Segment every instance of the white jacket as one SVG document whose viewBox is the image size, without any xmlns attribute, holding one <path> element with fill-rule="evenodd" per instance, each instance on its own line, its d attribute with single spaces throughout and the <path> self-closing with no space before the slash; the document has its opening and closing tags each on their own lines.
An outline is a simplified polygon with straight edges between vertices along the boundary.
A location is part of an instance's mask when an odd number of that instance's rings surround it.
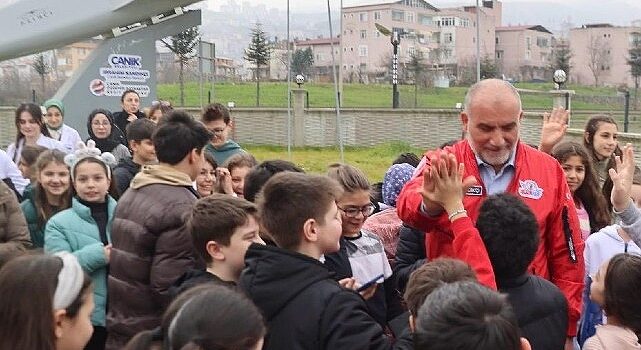
<svg viewBox="0 0 641 350">
<path fill-rule="evenodd" d="M 621 226 L 616 224 L 605 227 L 589 236 L 585 243 L 584 257 L 585 263 L 585 271 L 587 275 L 594 276 L 598 271 L 601 265 L 615 255 L 621 253 L 626 253 L 641 255 L 641 248 L 632 240 L 626 243 L 619 235 L 617 231 Z M 626 231 L 631 237 L 632 235 L 629 228 Z"/>
<path fill-rule="evenodd" d="M 65 153 L 70 153 L 76 150 L 78 142 L 83 142 L 77 130 L 64 124 L 60 130 L 60 139 L 57 141 L 61 142 L 65 149 Z"/>
</svg>

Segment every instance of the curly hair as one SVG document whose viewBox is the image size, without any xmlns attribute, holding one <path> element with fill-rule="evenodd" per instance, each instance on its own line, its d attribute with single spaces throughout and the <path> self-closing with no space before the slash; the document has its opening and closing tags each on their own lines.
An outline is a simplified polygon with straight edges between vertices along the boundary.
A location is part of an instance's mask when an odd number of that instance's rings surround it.
<svg viewBox="0 0 641 350">
<path fill-rule="evenodd" d="M 481 206 L 476 225 L 485 245 L 497 279 L 507 279 L 517 277 L 526 272 L 529 265 L 533 259 L 537 250 L 539 242 L 539 230 L 536 218 L 528 206 L 518 198 L 510 194 L 503 193 L 489 196 Z"/>
</svg>

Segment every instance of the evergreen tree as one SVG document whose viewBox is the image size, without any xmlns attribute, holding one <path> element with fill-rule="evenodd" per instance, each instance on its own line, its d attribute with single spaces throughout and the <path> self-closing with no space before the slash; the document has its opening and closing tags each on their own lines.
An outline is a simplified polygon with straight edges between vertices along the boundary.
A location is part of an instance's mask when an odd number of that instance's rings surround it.
<svg viewBox="0 0 641 350">
<path fill-rule="evenodd" d="M 631 47 L 628 52 L 629 56 L 627 59 L 627 63 L 630 67 L 630 73 L 634 80 L 635 87 L 634 94 L 634 101 L 633 105 L 636 110 L 637 108 L 637 94 L 639 86 L 641 75 L 641 40 L 634 40 Z"/>
<path fill-rule="evenodd" d="M 251 37 L 251 41 L 248 47 L 245 51 L 245 60 L 255 64 L 256 92 L 256 107 L 260 106 L 260 67 L 268 64 L 270 59 L 271 47 L 268 41 L 266 32 L 262 30 L 262 25 L 257 22 L 255 26 L 252 30 Z"/>
<path fill-rule="evenodd" d="M 36 55 L 32 64 L 32 66 L 41 79 L 41 89 L 42 99 L 45 95 L 45 84 L 46 76 L 50 73 L 51 69 L 50 65 L 46 61 L 43 53 L 39 53 L 41 54 Z"/>
<path fill-rule="evenodd" d="M 311 47 L 308 48 L 304 50 L 300 49 L 296 49 L 292 56 L 292 72 L 294 75 L 301 74 L 307 77 L 310 73 L 314 63 L 314 58 L 313 53 Z"/>
<path fill-rule="evenodd" d="M 485 79 L 496 78 L 498 75 L 498 70 L 495 62 L 488 56 L 484 56 L 480 63 L 480 71 L 481 79 Z"/>
<path fill-rule="evenodd" d="M 200 34 L 197 27 L 193 27 L 179 34 L 170 37 L 169 42 L 162 38 L 161 42 L 176 55 L 179 66 L 180 105 L 184 107 L 184 66 L 193 58 L 197 55 L 197 48 L 200 41 Z"/>
</svg>

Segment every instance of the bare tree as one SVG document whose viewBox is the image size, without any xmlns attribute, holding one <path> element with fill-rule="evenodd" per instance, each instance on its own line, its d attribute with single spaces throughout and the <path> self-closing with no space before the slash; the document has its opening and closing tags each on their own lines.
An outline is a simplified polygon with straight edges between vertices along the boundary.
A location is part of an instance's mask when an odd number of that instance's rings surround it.
<svg viewBox="0 0 641 350">
<path fill-rule="evenodd" d="M 176 55 L 179 66 L 179 75 L 180 99 L 180 106 L 184 106 L 184 73 L 185 67 L 189 62 L 193 58 L 198 54 L 197 49 L 201 39 L 198 27 L 193 27 L 181 33 L 171 36 L 168 41 L 165 39 L 161 39 L 161 42 Z"/>
<path fill-rule="evenodd" d="M 599 86 L 602 75 L 605 71 L 610 69 L 611 61 L 610 49 L 610 44 L 600 36 L 590 36 L 587 49 L 588 59 L 588 66 L 594 78 L 594 85 Z"/>
</svg>

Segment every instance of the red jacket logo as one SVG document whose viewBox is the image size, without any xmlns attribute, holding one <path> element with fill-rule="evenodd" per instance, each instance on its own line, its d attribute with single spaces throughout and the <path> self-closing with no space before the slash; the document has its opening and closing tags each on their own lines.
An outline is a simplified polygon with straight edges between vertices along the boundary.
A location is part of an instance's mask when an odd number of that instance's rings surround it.
<svg viewBox="0 0 641 350">
<path fill-rule="evenodd" d="M 535 181 L 531 180 L 519 180 L 519 187 L 518 191 L 519 195 L 526 198 L 535 199 L 540 199 L 543 195 L 543 189 L 539 187 Z"/>
</svg>

